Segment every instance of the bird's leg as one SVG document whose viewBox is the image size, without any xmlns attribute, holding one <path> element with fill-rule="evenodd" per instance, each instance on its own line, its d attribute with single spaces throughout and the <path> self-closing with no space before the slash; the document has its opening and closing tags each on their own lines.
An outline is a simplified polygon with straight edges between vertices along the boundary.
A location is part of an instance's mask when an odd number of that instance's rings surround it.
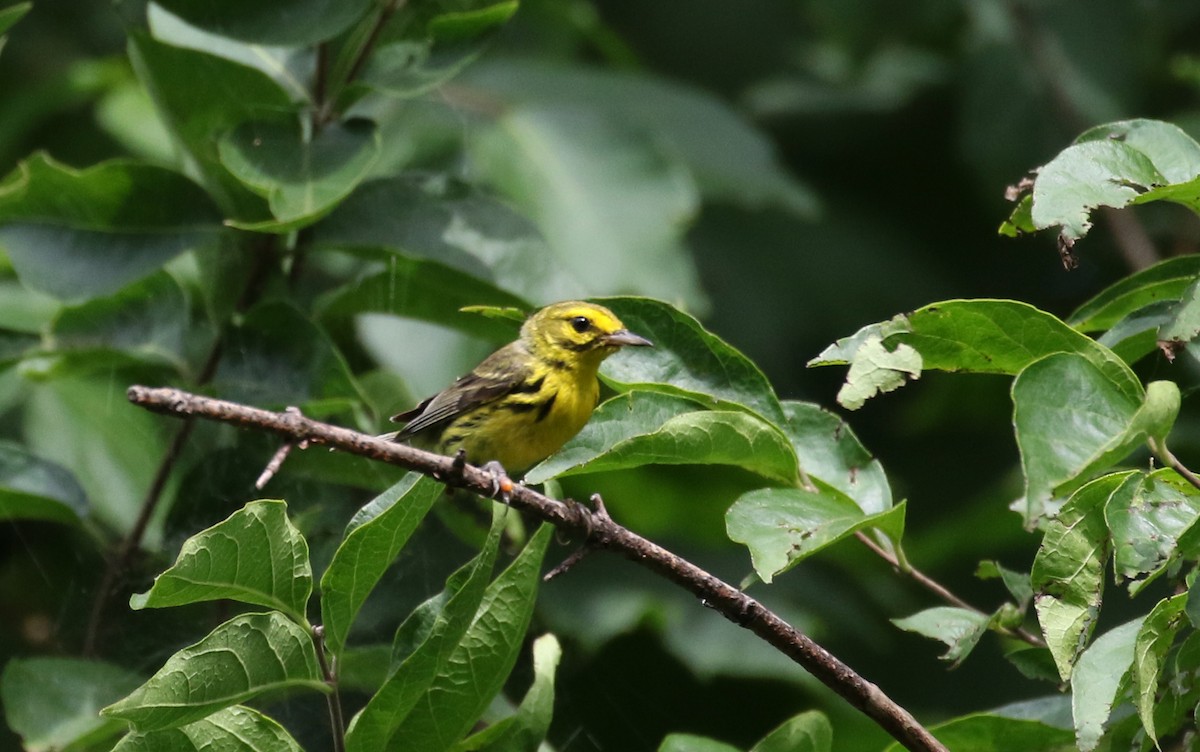
<svg viewBox="0 0 1200 752">
<path fill-rule="evenodd" d="M 510 502 L 514 484 L 501 464 L 494 460 L 488 462 L 481 467 L 483 471 L 489 474 L 491 482 L 489 496 L 494 499 L 498 499 L 506 504 Z"/>
</svg>

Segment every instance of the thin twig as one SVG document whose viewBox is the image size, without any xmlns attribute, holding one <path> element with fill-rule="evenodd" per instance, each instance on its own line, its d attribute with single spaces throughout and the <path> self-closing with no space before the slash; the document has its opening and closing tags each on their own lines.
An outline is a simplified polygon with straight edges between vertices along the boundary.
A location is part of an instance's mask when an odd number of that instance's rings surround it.
<svg viewBox="0 0 1200 752">
<path fill-rule="evenodd" d="M 653 571 L 691 592 L 706 605 L 736 624 L 754 633 L 797 663 L 871 719 L 909 750 L 947 752 L 945 747 L 905 709 L 818 644 L 751 597 L 686 560 L 581 505 L 552 499 L 518 484 L 511 489 L 507 503 L 517 509 L 579 535 L 598 548 L 607 549 Z M 311 440 L 326 446 L 413 470 L 483 496 L 495 489 L 493 474 L 468 464 L 456 469 L 454 459 L 310 419 L 302 415 L 272 412 L 167 388 L 132 387 L 127 392 L 132 403 L 154 411 L 184 417 L 200 417 L 273 433 L 291 441 Z"/>
<path fill-rule="evenodd" d="M 859 531 L 854 534 L 867 548 L 882 558 L 897 571 L 911 578 L 917 583 L 943 600 L 957 607 L 985 616 L 990 615 L 965 601 L 940 583 L 909 564 L 902 564 L 894 554 L 880 546 L 866 534 Z M 1005 635 L 1016 638 L 1036 647 L 1047 647 L 1044 640 L 1022 628 L 1011 629 L 997 626 L 996 630 Z"/>
<path fill-rule="evenodd" d="M 319 664 L 324 680 L 332 689 L 327 698 L 334 752 L 345 752 L 345 727 L 343 711 L 341 705 L 335 666 L 331 664 L 326 653 L 324 628 L 320 625 L 315 625 L 312 630 L 314 644 Z"/>
<path fill-rule="evenodd" d="M 1151 440 L 1150 444 L 1153 452 L 1169 467 L 1194 486 L 1200 490 L 1200 478 L 1183 464 L 1169 449 L 1164 441 Z"/>
</svg>

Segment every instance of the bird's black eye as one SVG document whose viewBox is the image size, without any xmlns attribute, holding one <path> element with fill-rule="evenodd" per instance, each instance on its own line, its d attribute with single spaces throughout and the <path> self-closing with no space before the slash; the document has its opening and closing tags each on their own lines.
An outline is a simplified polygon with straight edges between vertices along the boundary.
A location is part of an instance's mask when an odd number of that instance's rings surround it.
<svg viewBox="0 0 1200 752">
<path fill-rule="evenodd" d="M 585 333 L 591 326 L 591 321 L 585 316 L 576 316 L 571 319 L 571 324 L 575 331 L 579 333 Z"/>
</svg>

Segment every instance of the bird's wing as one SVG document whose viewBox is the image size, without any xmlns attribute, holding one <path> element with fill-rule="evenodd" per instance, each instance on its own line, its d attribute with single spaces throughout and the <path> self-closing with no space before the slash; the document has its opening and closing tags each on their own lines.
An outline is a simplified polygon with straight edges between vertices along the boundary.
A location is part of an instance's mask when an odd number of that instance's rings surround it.
<svg viewBox="0 0 1200 752">
<path fill-rule="evenodd" d="M 492 354 L 471 372 L 455 381 L 452 385 L 422 402 L 411 410 L 392 416 L 391 421 L 407 423 L 398 433 L 397 438 L 402 440 L 412 437 L 425 430 L 442 425 L 465 413 L 523 388 L 531 372 L 527 351 L 517 343 L 513 343 Z"/>
</svg>

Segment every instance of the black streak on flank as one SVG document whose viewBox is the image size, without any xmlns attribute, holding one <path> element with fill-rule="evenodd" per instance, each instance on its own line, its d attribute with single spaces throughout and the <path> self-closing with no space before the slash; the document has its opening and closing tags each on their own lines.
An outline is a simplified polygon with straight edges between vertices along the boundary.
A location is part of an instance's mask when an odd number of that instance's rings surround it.
<svg viewBox="0 0 1200 752">
<path fill-rule="evenodd" d="M 543 403 L 541 405 L 535 420 L 539 422 L 545 419 L 551 410 L 556 400 L 557 393 L 554 393 Z"/>
<path fill-rule="evenodd" d="M 512 393 L 517 394 L 534 394 L 540 391 L 545 381 L 544 375 L 531 382 L 526 382 L 518 385 L 512 389 Z"/>
</svg>

